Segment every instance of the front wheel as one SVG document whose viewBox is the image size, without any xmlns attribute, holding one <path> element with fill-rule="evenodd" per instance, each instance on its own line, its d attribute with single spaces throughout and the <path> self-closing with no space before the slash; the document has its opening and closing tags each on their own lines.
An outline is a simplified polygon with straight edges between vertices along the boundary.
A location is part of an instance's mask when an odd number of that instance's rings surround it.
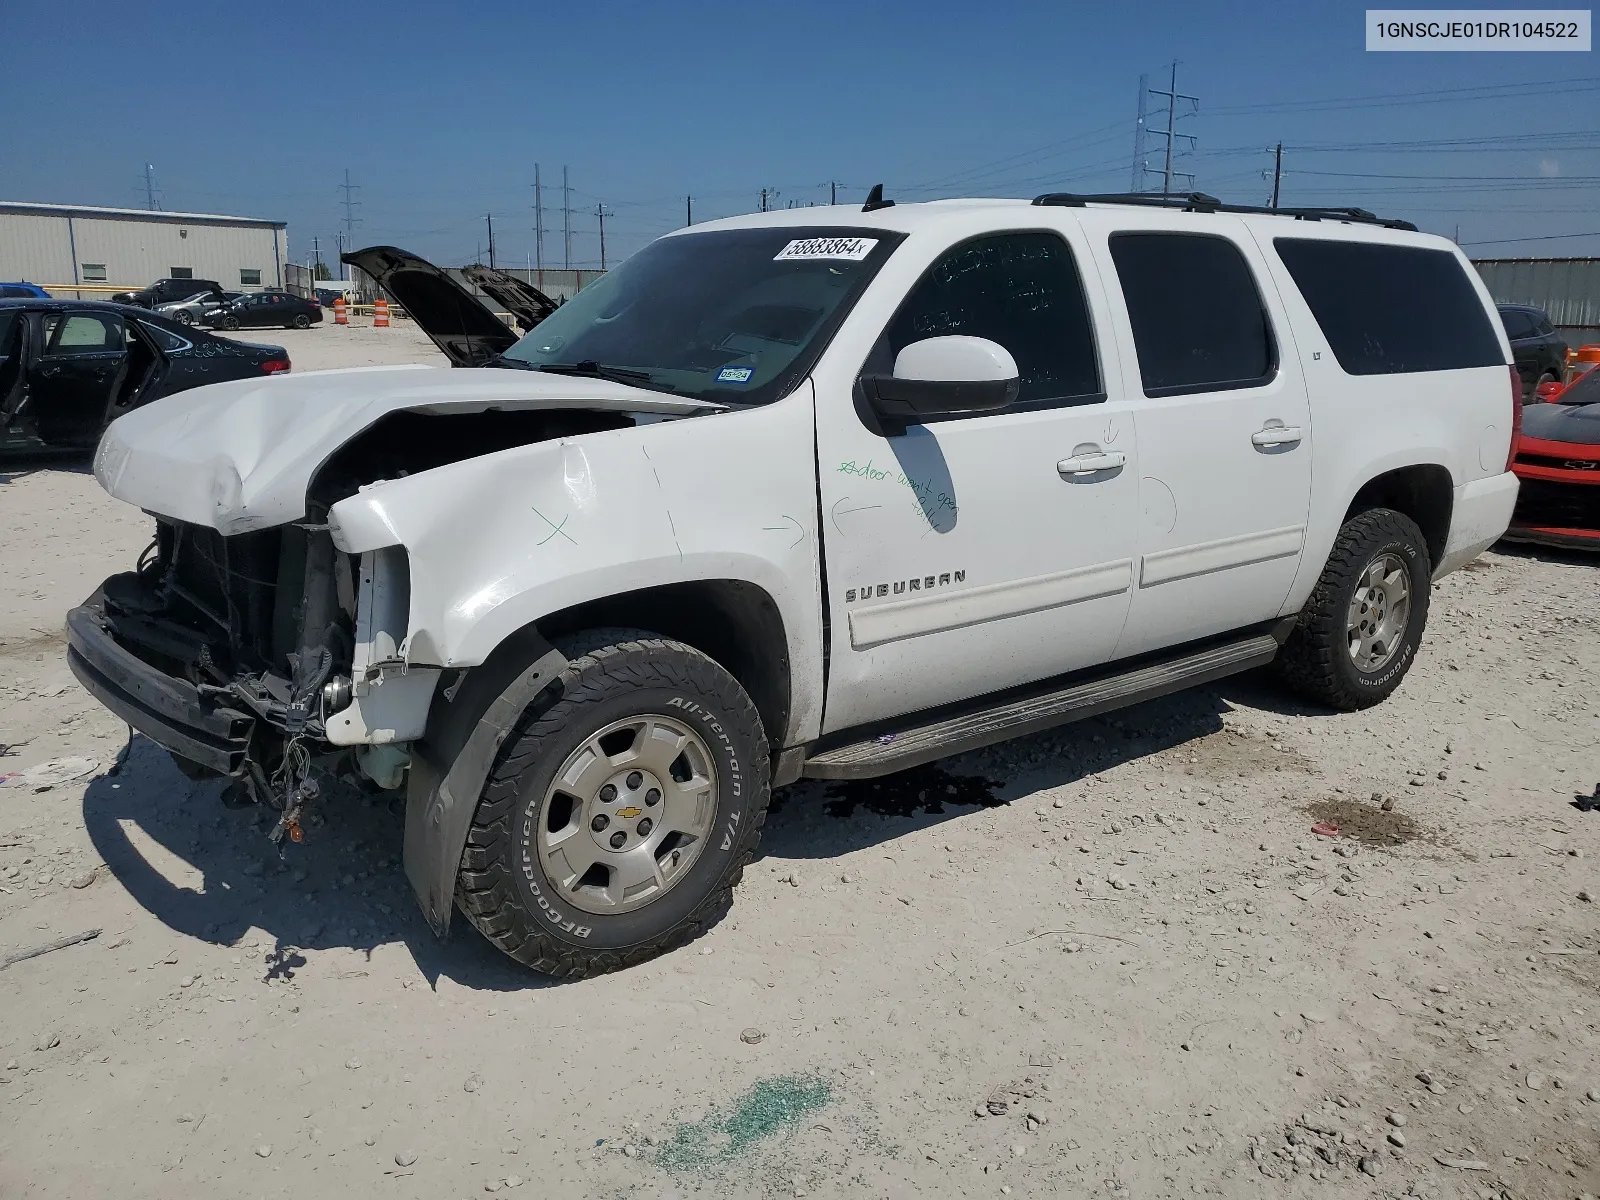
<svg viewBox="0 0 1600 1200">
<path fill-rule="evenodd" d="M 178 310 L 175 315 L 177 321 L 186 326 L 193 326 L 195 323 L 195 318 L 193 314 L 186 310 Z"/>
<path fill-rule="evenodd" d="M 1427 543 L 1413 520 L 1390 509 L 1371 509 L 1352 518 L 1343 525 L 1320 579 L 1276 661 L 1279 673 L 1295 691 L 1338 710 L 1351 711 L 1372 706 L 1387 698 L 1399 685 L 1413 662 L 1424 631 L 1430 596 L 1431 566 Z"/>
<path fill-rule="evenodd" d="M 234 317 L 227 317 L 222 322 L 222 327 L 228 331 L 238 331 L 240 328 L 240 323 L 238 319 Z"/>
<path fill-rule="evenodd" d="M 640 631 L 603 629 L 559 646 L 569 659 L 555 696 L 534 703 L 508 738 L 481 794 L 461 864 L 456 901 L 471 922 L 497 947 L 524 964 L 555 976 L 583 977 L 638 963 L 687 943 L 720 919 L 757 845 L 769 798 L 768 746 L 759 716 L 744 689 L 724 668 L 690 646 Z"/>
</svg>

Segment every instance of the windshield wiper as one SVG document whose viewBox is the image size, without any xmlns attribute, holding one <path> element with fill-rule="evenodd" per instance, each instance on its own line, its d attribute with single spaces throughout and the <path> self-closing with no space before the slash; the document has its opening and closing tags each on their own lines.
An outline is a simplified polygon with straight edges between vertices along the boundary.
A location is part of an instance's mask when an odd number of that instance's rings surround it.
<svg viewBox="0 0 1600 1200">
<path fill-rule="evenodd" d="M 653 377 L 651 373 L 604 365 L 588 359 L 574 363 L 552 363 L 538 364 L 535 369 L 546 372 L 567 375 L 593 377 L 626 384 L 643 385 L 650 383 Z"/>
</svg>

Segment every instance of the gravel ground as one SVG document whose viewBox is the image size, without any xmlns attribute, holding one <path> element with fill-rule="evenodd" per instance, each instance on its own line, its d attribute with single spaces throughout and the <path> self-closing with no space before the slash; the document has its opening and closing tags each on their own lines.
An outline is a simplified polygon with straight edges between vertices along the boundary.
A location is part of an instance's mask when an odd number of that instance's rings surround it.
<svg viewBox="0 0 1600 1200">
<path fill-rule="evenodd" d="M 157 747 L 127 732 L 77 687 L 62 661 L 61 615 L 107 573 L 128 568 L 148 536 L 148 519 L 104 497 L 79 461 L 1 463 L 0 744 L 0 957 L 92 929 L 100 936 L 0 970 L 0 1196 L 374 1195 L 436 1198 L 524 1188 L 529 1196 L 1273 1196 L 1576 1197 L 1600 1191 L 1600 812 L 1584 810 L 1600 776 L 1598 564 L 1573 556 L 1493 552 L 1437 588 L 1425 650 L 1397 696 L 1366 714 L 1331 715 L 1297 706 L 1261 676 L 1247 676 L 869 785 L 786 789 L 728 920 L 685 951 L 609 978 L 557 985 L 523 973 L 464 926 L 442 945 L 427 930 L 402 879 L 399 807 L 343 794 L 280 860 L 255 813 L 222 808 L 215 785 L 190 783 Z M 297 367 L 438 359 L 414 331 L 323 328 L 283 336 Z"/>
</svg>

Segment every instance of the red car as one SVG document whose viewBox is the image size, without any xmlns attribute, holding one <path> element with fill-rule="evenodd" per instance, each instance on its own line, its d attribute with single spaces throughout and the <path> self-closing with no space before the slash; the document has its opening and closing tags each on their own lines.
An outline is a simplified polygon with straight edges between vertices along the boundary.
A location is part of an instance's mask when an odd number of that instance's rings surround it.
<svg viewBox="0 0 1600 1200">
<path fill-rule="evenodd" d="M 1507 539 L 1562 547 L 1600 550 L 1600 366 L 1585 373 L 1563 390 L 1547 383 L 1538 389 L 1544 402 L 1526 404 L 1513 469 L 1522 484 Z"/>
</svg>

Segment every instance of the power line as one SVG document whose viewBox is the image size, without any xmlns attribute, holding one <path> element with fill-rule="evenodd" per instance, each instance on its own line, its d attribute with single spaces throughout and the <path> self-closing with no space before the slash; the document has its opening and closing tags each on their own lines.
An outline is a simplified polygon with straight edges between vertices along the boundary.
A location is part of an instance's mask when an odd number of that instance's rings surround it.
<svg viewBox="0 0 1600 1200">
<path fill-rule="evenodd" d="M 1585 232 L 1506 239 L 1497 239 L 1460 243 L 1463 246 L 1473 246 L 1495 244 L 1512 244 L 1576 238 L 1595 237 L 1600 238 L 1600 231 Z"/>
</svg>

